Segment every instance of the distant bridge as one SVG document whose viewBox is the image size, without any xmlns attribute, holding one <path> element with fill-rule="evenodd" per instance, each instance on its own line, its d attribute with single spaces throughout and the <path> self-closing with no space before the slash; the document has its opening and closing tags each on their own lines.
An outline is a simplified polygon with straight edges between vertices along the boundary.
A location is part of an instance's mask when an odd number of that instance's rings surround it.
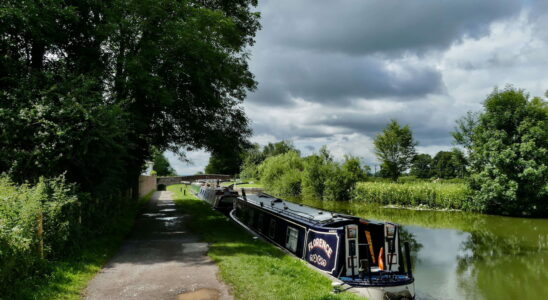
<svg viewBox="0 0 548 300">
<path fill-rule="evenodd" d="M 176 184 L 180 184 L 182 182 L 190 182 L 204 180 L 232 180 L 232 175 L 212 174 L 203 174 L 201 175 L 180 176 L 164 177 L 157 177 L 156 181 L 158 186 L 162 185 L 165 186 Z"/>
</svg>

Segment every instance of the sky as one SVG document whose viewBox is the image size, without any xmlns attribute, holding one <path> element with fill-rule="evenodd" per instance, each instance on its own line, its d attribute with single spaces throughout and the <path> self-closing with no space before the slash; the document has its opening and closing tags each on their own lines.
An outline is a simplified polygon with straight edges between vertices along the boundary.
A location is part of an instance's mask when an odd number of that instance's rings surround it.
<svg viewBox="0 0 548 300">
<path fill-rule="evenodd" d="M 256 43 L 250 50 L 250 67 L 259 86 L 243 103 L 253 131 L 252 141 L 262 145 L 283 140 L 291 140 L 304 156 L 316 152 L 323 144 L 339 159 L 348 154 L 360 157 L 363 163 L 373 167 L 378 164 L 373 151 L 373 139 L 392 118 L 410 127 L 418 143 L 417 152 L 432 154 L 453 148 L 450 132 L 454 129 L 455 121 L 469 111 L 481 111 L 483 101 L 495 87 L 503 88 L 509 84 L 525 90 L 532 96 L 543 96 L 548 87 L 548 0 L 417 0 L 413 1 L 391 0 L 259 0 L 262 29 L 257 33 Z M 178 174 L 192 174 L 203 170 L 210 156 L 202 150 L 187 153 L 190 164 L 180 161 L 171 153 L 166 154 Z"/>
</svg>

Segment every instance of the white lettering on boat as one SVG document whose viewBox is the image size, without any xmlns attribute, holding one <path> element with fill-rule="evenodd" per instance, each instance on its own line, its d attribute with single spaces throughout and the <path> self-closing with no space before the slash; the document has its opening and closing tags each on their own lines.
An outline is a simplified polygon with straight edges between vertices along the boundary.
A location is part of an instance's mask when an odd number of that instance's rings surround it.
<svg viewBox="0 0 548 300">
<path fill-rule="evenodd" d="M 308 249 L 309 253 L 312 249 L 317 248 L 319 248 L 323 250 L 326 254 L 328 258 L 331 258 L 331 256 L 333 253 L 333 251 L 330 245 L 323 239 L 319 238 L 315 238 L 310 242 L 308 244 Z"/>
<path fill-rule="evenodd" d="M 323 266 L 321 267 L 325 267 L 327 266 L 327 262 L 324 258 L 319 255 L 315 254 L 311 254 L 309 257 L 309 261 L 318 265 Z"/>
</svg>

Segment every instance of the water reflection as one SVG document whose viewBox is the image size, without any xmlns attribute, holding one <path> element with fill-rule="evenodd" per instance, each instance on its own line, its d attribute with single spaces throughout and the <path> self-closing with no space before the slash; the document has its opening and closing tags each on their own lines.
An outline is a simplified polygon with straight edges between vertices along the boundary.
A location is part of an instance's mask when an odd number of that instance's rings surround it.
<svg viewBox="0 0 548 300">
<path fill-rule="evenodd" d="M 353 202 L 330 202 L 311 199 L 291 199 L 297 202 L 316 207 L 371 219 L 394 222 L 404 225 L 402 237 L 410 240 L 413 250 L 414 272 L 416 279 L 417 299 L 546 299 L 548 295 L 548 219 L 530 219 L 493 216 L 456 212 L 423 211 L 389 208 Z"/>
</svg>

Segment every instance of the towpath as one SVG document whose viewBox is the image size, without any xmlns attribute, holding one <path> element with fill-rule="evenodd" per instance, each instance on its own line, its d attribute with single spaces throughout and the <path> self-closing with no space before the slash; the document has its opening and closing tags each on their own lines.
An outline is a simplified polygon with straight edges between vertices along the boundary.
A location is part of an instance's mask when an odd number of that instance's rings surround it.
<svg viewBox="0 0 548 300">
<path fill-rule="evenodd" d="M 118 254 L 110 260 L 88 285 L 84 293 L 84 299 L 179 299 L 222 300 L 233 299 L 225 285 L 217 279 L 218 267 L 206 256 L 207 244 L 199 241 L 197 237 L 189 233 L 184 224 L 189 221 L 189 217 L 175 207 L 171 192 L 163 191 L 154 194 L 146 209 L 138 218 L 131 234 L 124 242 Z"/>
</svg>

